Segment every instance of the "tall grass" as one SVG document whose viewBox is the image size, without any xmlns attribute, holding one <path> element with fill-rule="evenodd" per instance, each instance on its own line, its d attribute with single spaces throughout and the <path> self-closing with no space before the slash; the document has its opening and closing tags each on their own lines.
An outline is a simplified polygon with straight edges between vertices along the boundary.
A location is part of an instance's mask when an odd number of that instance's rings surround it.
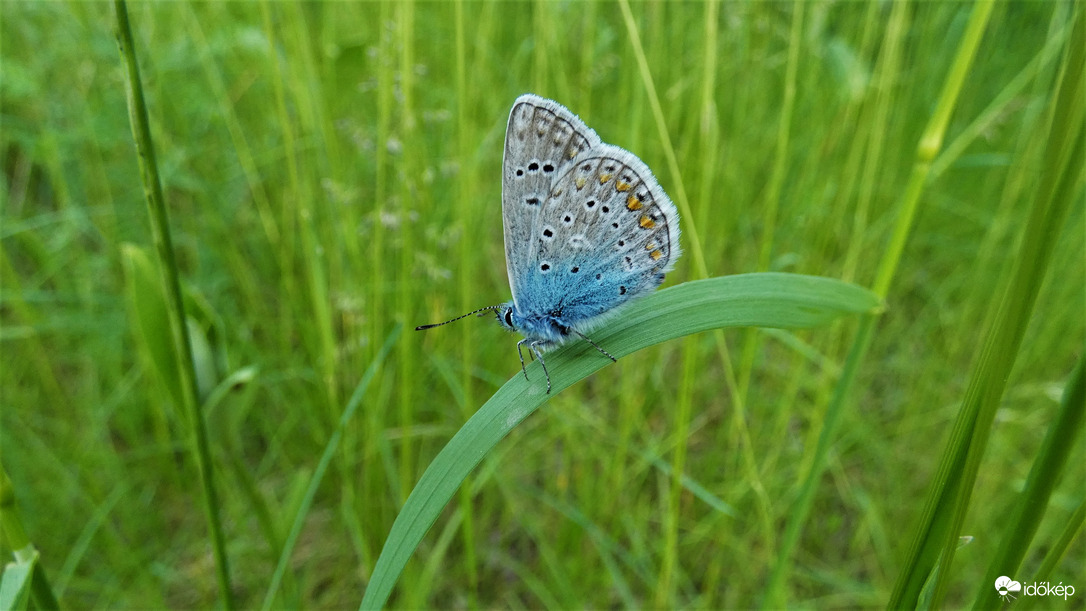
<svg viewBox="0 0 1086 611">
<path fill-rule="evenodd" d="M 935 111 L 975 7 L 965 3 L 336 3 L 132 4 L 129 9 L 192 351 L 236 605 L 356 607 L 402 505 L 435 455 L 499 386 L 519 373 L 513 338 L 476 319 L 424 335 L 395 331 L 508 299 L 500 218 L 500 160 L 508 104 L 526 90 L 555 98 L 581 115 L 602 137 L 642 157 L 682 209 L 686 253 L 668 283 L 753 271 L 780 271 L 834 277 L 872 288 L 888 255 L 920 141 Z M 948 607 L 999 602 L 987 581 L 994 559 L 1020 557 L 1014 578 L 1074 582 L 1086 566 L 1081 530 L 1086 457 L 1081 436 L 1046 440 L 1050 421 L 1074 417 L 1075 403 L 1059 403 L 1086 338 L 1082 173 L 1065 175 L 1066 220 L 1052 219 L 1041 239 L 1025 230 L 1044 186 L 1053 117 L 1081 3 L 995 2 L 950 113 L 892 277 L 879 287 L 887 302 L 854 369 L 844 369 L 859 328 L 855 318 L 806 331 L 737 330 L 699 335 L 635 352 L 556 395 L 485 456 L 411 556 L 390 602 L 397 607 L 885 606 L 916 555 L 909 551 L 978 367 L 1022 252 L 1039 238 L 1052 250 L 1029 308 L 1009 322 L 1025 334 L 1007 361 L 1003 393 L 987 404 L 986 442 L 957 473 L 972 483 L 956 525 L 935 538 L 943 561 L 927 592 Z M 220 599 L 185 409 L 162 367 L 162 338 L 149 335 L 137 307 L 154 301 L 155 257 L 109 8 L 101 3 L 0 4 L 0 150 L 3 154 L 0 229 L 0 450 L 19 517 L 56 594 L 66 606 L 209 606 Z M 1029 548 L 1008 553 L 1004 526 L 1021 493 L 1047 505 Z M 843 370 L 853 378 L 833 432 L 819 443 Z M 1066 460 L 1047 497 L 1039 496 L 1031 467 Z M 950 558 L 947 545 L 961 534 L 974 538 Z M 1082 140 L 1081 123 L 1068 122 L 1066 141 Z M 933 575 L 919 563 L 915 581 L 922 586 Z M 806 494 L 807 520 L 794 514 Z"/>
</svg>

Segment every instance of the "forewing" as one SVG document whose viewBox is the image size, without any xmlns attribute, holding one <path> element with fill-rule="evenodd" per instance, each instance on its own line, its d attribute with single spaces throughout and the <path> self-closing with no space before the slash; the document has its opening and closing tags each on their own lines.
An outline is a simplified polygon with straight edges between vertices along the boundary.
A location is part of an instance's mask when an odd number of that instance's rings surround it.
<svg viewBox="0 0 1086 611">
<path fill-rule="evenodd" d="M 523 275 L 537 246 L 532 237 L 537 231 L 544 202 L 552 191 L 557 178 L 568 172 L 577 156 L 601 144 L 599 136 L 574 114 L 562 105 L 532 94 L 526 94 L 517 98 L 510 113 L 505 142 L 502 194 L 504 230 L 507 270 L 514 302 L 519 305 L 523 297 L 517 289 L 523 285 Z"/>
</svg>

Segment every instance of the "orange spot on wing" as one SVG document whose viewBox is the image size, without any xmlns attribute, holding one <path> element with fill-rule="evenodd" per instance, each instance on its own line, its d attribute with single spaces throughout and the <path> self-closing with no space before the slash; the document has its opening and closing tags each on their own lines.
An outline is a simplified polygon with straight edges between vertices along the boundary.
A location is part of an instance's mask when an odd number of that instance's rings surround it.
<svg viewBox="0 0 1086 611">
<path fill-rule="evenodd" d="M 575 179 L 576 188 L 579 190 L 583 189 L 587 182 L 587 179 L 584 177 L 579 177 Z"/>
<path fill-rule="evenodd" d="M 650 217 L 646 215 L 642 215 L 639 220 L 639 224 L 642 228 L 646 229 L 650 229 L 654 227 L 655 223 Z"/>
<path fill-rule="evenodd" d="M 633 212 L 642 208 L 642 202 L 634 196 L 630 195 L 628 198 L 626 207 Z"/>
<path fill-rule="evenodd" d="M 660 250 L 656 250 L 650 253 L 650 257 L 654 260 L 659 260 L 663 255 L 662 251 Z"/>
<path fill-rule="evenodd" d="M 616 186 L 616 191 L 622 192 L 629 191 L 632 187 L 632 185 L 628 183 L 620 181 L 617 181 Z"/>
<path fill-rule="evenodd" d="M 613 176 L 613 174 L 608 173 L 606 174 L 601 174 L 599 177 L 599 181 L 601 185 L 609 181 Z"/>
</svg>

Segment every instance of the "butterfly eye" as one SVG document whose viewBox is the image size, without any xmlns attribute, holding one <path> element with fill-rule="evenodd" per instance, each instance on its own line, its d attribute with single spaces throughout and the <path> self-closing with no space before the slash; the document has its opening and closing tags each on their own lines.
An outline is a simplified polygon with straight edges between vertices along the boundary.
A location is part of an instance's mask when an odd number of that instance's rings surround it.
<svg viewBox="0 0 1086 611">
<path fill-rule="evenodd" d="M 513 327 L 513 323 L 511 315 L 513 309 L 506 309 L 504 313 L 504 321 L 509 327 Z"/>
</svg>

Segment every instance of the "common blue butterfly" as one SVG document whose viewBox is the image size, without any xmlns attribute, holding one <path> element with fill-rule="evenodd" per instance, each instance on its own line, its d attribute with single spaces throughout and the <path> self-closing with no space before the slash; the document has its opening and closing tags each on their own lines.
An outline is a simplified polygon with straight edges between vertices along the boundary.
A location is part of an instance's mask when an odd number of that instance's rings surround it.
<svg viewBox="0 0 1086 611">
<path fill-rule="evenodd" d="M 500 324 L 525 336 L 517 345 L 523 373 L 527 377 L 522 350 L 525 344 L 543 366 L 549 395 L 552 386 L 542 353 L 577 335 L 613 361 L 614 357 L 585 335 L 625 304 L 656 289 L 679 256 L 679 213 L 645 164 L 632 153 L 605 142 L 577 116 L 557 102 L 526 93 L 515 100 L 508 121 L 503 162 L 502 204 L 507 269 L 513 301 L 480 309 L 442 323 L 420 326 L 416 330 L 430 329 L 475 314 L 495 310 Z"/>
</svg>

